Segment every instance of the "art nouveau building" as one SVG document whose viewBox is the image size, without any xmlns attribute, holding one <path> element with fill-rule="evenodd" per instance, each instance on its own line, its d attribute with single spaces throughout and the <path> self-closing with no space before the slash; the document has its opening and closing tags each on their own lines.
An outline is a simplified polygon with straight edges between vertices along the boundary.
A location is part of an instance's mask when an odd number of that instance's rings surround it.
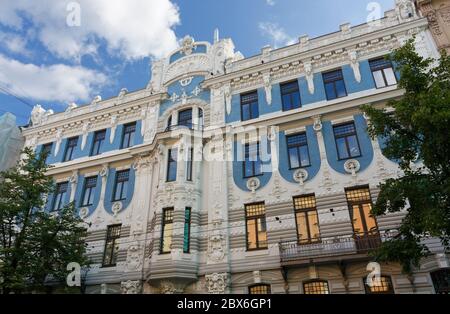
<svg viewBox="0 0 450 314">
<path fill-rule="evenodd" d="M 439 279 L 446 274 L 448 259 L 436 239 L 425 239 L 433 253 L 412 276 L 403 275 L 398 264 L 381 264 L 382 286 L 370 289 L 363 280 L 369 273 L 367 252 L 395 233 L 404 212 L 375 218 L 370 215 L 371 204 L 376 200 L 379 182 L 399 174 L 398 164 L 382 156 L 382 139 L 371 140 L 366 131 L 368 120 L 361 112 L 360 105 L 384 106 L 388 100 L 403 96 L 397 85 L 398 72 L 384 57 L 415 34 L 418 53 L 436 57 L 438 53 L 430 32 L 427 19 L 418 17 L 411 1 L 399 1 L 395 9 L 387 12 L 384 18 L 373 23 L 356 26 L 341 25 L 340 31 L 313 39 L 303 35 L 296 44 L 279 49 L 263 48 L 261 54 L 248 58 L 236 51 L 231 39 L 219 39 L 217 32 L 213 43 L 199 42 L 185 36 L 180 48 L 166 58 L 153 63 L 151 80 L 146 89 L 130 92 L 124 89 L 117 97 L 106 100 L 96 97 L 91 104 L 83 106 L 69 105 L 65 112 L 53 113 L 36 106 L 32 114 L 32 125 L 24 131 L 27 145 L 52 152 L 47 161 L 55 166 L 49 172 L 57 184 L 56 193 L 48 197 L 48 210 L 55 210 L 73 200 L 79 209 L 79 214 L 89 223 L 88 252 L 92 265 L 86 276 L 87 293 L 362 293 L 368 292 L 431 293 L 444 289 Z"/>
</svg>

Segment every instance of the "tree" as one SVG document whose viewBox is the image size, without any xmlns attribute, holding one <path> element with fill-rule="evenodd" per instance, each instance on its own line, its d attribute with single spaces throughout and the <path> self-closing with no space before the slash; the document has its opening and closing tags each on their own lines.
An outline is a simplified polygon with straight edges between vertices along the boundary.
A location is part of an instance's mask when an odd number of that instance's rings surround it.
<svg viewBox="0 0 450 314">
<path fill-rule="evenodd" d="M 23 157 L 12 170 L 0 173 L 0 288 L 4 294 L 47 290 L 49 281 L 58 283 L 65 280 L 68 273 L 66 267 L 71 262 L 76 262 L 83 266 L 87 266 L 84 240 L 86 233 L 85 225 L 76 213 L 75 207 L 73 203 L 67 205 L 58 212 L 51 212 L 47 210 L 45 197 L 54 191 L 54 182 L 46 173 L 49 168 L 45 162 L 45 154 L 37 154 L 29 148 L 24 148 Z"/>
<path fill-rule="evenodd" d="M 380 184 L 381 191 L 373 210 L 374 215 L 381 215 L 406 209 L 406 215 L 398 231 L 398 235 L 391 240 L 385 242 L 374 254 L 379 261 L 395 261 L 401 263 L 404 272 L 411 273 L 414 266 L 418 266 L 421 259 L 430 253 L 423 241 L 424 237 L 438 237 L 447 249 L 449 244 L 450 224 L 450 80 L 450 58 L 443 52 L 439 60 L 421 57 L 416 53 L 413 38 L 390 56 L 400 73 L 399 87 L 405 90 L 404 96 L 400 99 L 391 100 L 387 105 L 394 110 L 378 109 L 368 105 L 364 106 L 363 110 L 370 118 L 368 130 L 372 138 L 379 137 L 384 138 L 386 146 L 382 151 L 387 157 L 398 161 L 402 173 L 401 177 L 389 179 Z"/>
</svg>

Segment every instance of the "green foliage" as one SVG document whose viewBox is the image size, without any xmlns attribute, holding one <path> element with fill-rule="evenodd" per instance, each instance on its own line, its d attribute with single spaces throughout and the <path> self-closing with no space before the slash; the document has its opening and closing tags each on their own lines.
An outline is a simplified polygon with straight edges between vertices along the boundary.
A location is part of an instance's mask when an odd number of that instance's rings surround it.
<svg viewBox="0 0 450 314">
<path fill-rule="evenodd" d="M 450 59 L 444 51 L 440 60 L 424 59 L 415 52 L 413 40 L 410 40 L 402 47 L 395 51 L 391 57 L 402 75 L 398 85 L 406 91 L 402 98 L 389 101 L 388 106 L 394 111 L 380 110 L 368 105 L 364 106 L 363 111 L 370 117 L 369 133 L 373 138 L 380 137 L 386 139 L 386 146 L 382 152 L 389 158 L 398 160 L 403 174 L 398 178 L 388 180 L 380 184 L 381 191 L 373 211 L 377 216 L 407 208 L 407 214 L 400 228 L 398 237 L 385 243 L 375 254 L 379 261 L 396 261 L 402 263 L 404 272 L 411 272 L 412 266 L 418 266 L 421 257 L 426 256 L 429 252 L 420 239 L 431 236 L 440 238 L 444 246 L 448 249 L 450 229 L 450 101 Z"/>
<path fill-rule="evenodd" d="M 69 204 L 55 214 L 46 210 L 46 202 L 44 196 L 51 194 L 55 188 L 51 177 L 46 176 L 46 172 L 49 168 L 45 163 L 45 155 L 35 155 L 33 150 L 26 148 L 23 152 L 24 159 L 18 163 L 16 167 L 6 172 L 0 173 L 0 287 L 3 293 L 33 291 L 45 291 L 50 282 L 63 283 L 68 273 L 66 269 L 68 263 L 76 262 L 83 266 L 87 266 L 84 239 L 86 235 L 85 226 L 77 214 L 74 204 Z"/>
</svg>

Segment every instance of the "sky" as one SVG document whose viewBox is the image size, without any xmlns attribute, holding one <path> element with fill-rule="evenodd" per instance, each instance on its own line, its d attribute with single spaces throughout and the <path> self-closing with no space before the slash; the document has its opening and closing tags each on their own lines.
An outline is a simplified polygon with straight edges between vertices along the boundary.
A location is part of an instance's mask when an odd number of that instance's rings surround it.
<svg viewBox="0 0 450 314">
<path fill-rule="evenodd" d="M 262 47 L 268 45 L 277 48 L 297 42 L 299 37 L 306 34 L 311 38 L 339 30 L 339 25 L 346 23 L 356 25 L 367 22 L 368 17 L 379 16 L 394 7 L 394 0 L 225 0 L 79 0 L 75 1 L 57 0 L 0 0 L 0 115 L 7 111 L 15 114 L 19 125 L 27 124 L 32 107 L 37 104 L 57 112 L 64 111 L 68 104 L 73 102 L 79 105 L 87 104 L 98 94 L 104 99 L 116 96 L 123 87 L 131 91 L 145 88 L 150 78 L 150 67 L 152 60 L 165 57 L 178 47 L 179 41 L 187 34 L 199 41 L 213 41 L 214 29 L 219 28 L 220 38 L 232 38 L 237 50 L 247 57 L 259 54 Z"/>
</svg>

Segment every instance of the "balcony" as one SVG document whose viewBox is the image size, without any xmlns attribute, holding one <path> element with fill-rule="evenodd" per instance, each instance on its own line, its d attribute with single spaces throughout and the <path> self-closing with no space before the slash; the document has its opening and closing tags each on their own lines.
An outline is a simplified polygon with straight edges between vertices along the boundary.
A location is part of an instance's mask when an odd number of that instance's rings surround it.
<svg viewBox="0 0 450 314">
<path fill-rule="evenodd" d="M 183 124 L 173 125 L 168 126 L 164 131 L 164 132 L 168 132 L 172 131 L 185 129 L 188 130 L 197 130 L 202 131 L 204 126 L 203 127 L 203 124 L 183 123 Z"/>
<path fill-rule="evenodd" d="M 284 266 L 304 264 L 308 264 L 312 261 L 317 263 L 322 262 L 327 262 L 346 259 L 363 259 L 368 257 L 368 252 L 379 247 L 382 242 L 392 237 L 392 233 L 373 233 L 358 235 L 353 234 L 328 238 L 313 239 L 310 243 L 300 243 L 296 241 L 290 242 L 282 242 L 279 244 L 281 263 Z"/>
</svg>

